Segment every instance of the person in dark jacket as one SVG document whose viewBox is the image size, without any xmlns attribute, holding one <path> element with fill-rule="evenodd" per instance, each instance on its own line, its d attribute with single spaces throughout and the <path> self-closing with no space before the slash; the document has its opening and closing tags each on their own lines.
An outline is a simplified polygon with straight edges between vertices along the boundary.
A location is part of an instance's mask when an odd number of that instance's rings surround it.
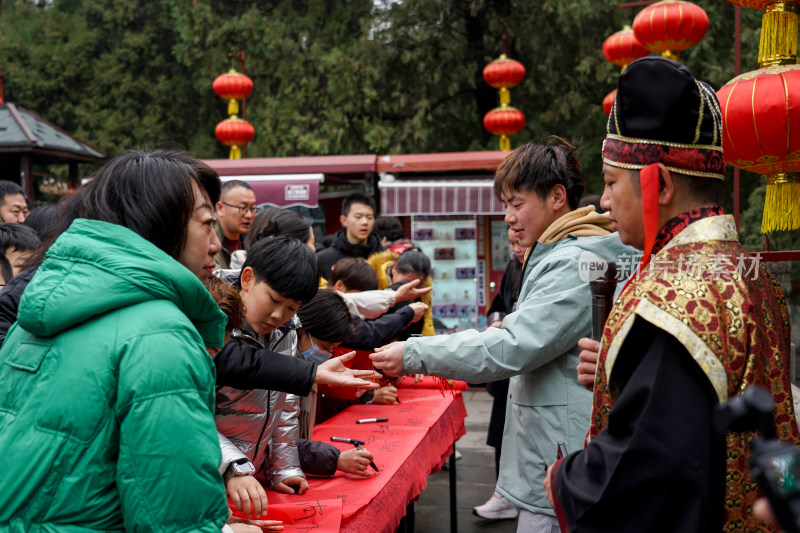
<svg viewBox="0 0 800 533">
<path fill-rule="evenodd" d="M 345 257 L 361 257 L 366 259 L 373 254 L 383 250 L 380 240 L 373 232 L 376 207 L 373 199 L 360 193 L 349 195 L 344 201 L 340 218 L 343 229 L 337 232 L 331 245 L 321 250 L 317 253 L 321 266 L 321 276 L 328 279 L 333 265 L 339 260 Z"/>
<path fill-rule="evenodd" d="M 298 356 L 304 359 L 322 363 L 330 358 L 333 350 L 345 339 L 353 336 L 355 329 L 350 313 L 342 297 L 333 290 L 320 289 L 312 300 L 299 309 L 297 315 L 302 325 L 298 331 Z M 342 451 L 328 443 L 311 440 L 316 410 L 316 390 L 301 400 L 300 429 L 301 438 L 298 445 L 301 467 L 304 473 L 315 475 L 333 475 L 337 470 L 350 474 L 369 477 L 374 474 L 368 471 L 368 465 L 375 459 L 368 450 L 352 448 Z"/>
</svg>

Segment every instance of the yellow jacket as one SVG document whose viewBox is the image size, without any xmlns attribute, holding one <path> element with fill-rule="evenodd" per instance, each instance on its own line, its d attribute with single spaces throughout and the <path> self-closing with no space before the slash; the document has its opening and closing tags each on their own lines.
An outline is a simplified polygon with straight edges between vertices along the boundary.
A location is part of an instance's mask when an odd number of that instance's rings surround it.
<svg viewBox="0 0 800 533">
<path fill-rule="evenodd" d="M 378 288 L 383 289 L 389 287 L 391 283 L 388 276 L 388 271 L 400 255 L 388 250 L 385 251 L 376 253 L 370 256 L 366 261 L 375 269 L 378 279 Z M 426 304 L 428 308 L 423 318 L 422 336 L 431 336 L 435 335 L 433 324 L 431 301 L 431 291 L 421 297 L 421 301 Z M 432 280 L 429 275 L 420 285 L 419 288 L 432 287 Z"/>
</svg>

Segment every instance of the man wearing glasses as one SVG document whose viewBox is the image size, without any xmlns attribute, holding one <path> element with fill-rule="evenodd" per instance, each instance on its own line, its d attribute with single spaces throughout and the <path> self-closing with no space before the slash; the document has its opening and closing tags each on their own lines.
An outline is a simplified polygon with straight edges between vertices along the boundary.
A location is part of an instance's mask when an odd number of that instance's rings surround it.
<svg viewBox="0 0 800 533">
<path fill-rule="evenodd" d="M 220 200 L 216 205 L 216 215 L 217 221 L 215 229 L 222 245 L 220 250 L 215 257 L 215 262 L 218 268 L 226 269 L 230 268 L 231 255 L 234 251 L 243 249 L 243 237 L 249 231 L 257 210 L 255 193 L 248 183 L 238 180 L 232 180 L 224 183 L 221 190 Z"/>
<path fill-rule="evenodd" d="M 0 219 L 6 223 L 23 223 L 27 217 L 29 213 L 28 201 L 21 186 L 14 182 L 6 180 L 0 180 Z"/>
</svg>

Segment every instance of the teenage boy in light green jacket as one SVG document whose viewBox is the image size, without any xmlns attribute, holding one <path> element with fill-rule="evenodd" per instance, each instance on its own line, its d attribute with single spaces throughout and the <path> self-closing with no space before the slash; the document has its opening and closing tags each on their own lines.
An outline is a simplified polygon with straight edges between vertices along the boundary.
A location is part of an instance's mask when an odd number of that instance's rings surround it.
<svg viewBox="0 0 800 533">
<path fill-rule="evenodd" d="M 506 207 L 506 221 L 522 244 L 528 247 L 517 310 L 504 318 L 501 328 L 490 328 L 482 332 L 468 330 L 453 335 L 411 339 L 379 349 L 372 356 L 375 366 L 390 375 L 422 373 L 480 383 L 511 377 L 497 491 L 521 509 L 517 532 L 558 531 L 558 525 L 542 485 L 547 466 L 555 462 L 558 442 L 564 441 L 569 452 L 581 448 L 588 427 L 592 395 L 577 382 L 578 340 L 591 334 L 591 297 L 587 282 L 578 273 L 582 254 L 590 253 L 617 263 L 630 262 L 635 250 L 622 245 L 607 216 L 596 214 L 593 207 L 576 209 L 584 188 L 574 147 L 564 143 L 556 146 L 528 144 L 509 155 L 496 172 L 494 187 L 496 194 Z"/>
</svg>

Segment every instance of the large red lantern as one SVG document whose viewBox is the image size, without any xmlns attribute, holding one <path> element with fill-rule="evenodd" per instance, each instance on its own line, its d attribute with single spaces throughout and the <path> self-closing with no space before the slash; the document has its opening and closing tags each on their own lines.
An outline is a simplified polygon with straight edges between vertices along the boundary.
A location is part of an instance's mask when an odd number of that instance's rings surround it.
<svg viewBox="0 0 800 533">
<path fill-rule="evenodd" d="M 767 176 L 766 196 L 762 221 L 762 233 L 800 229 L 800 137 L 797 126 L 800 122 L 800 68 L 797 64 L 798 5 L 792 2 L 757 0 L 728 0 L 738 5 L 763 9 L 759 61 L 760 69 L 742 74 L 730 81 L 718 91 L 723 121 L 723 145 L 726 162 L 734 166 Z"/>
<path fill-rule="evenodd" d="M 650 51 L 641 44 L 636 37 L 632 28 L 627 26 L 621 30 L 613 34 L 606 39 L 603 44 L 603 51 L 604 55 L 608 61 L 624 69 L 628 64 L 635 60 L 650 54 Z"/>
<path fill-rule="evenodd" d="M 680 52 L 693 46 L 702 40 L 708 28 L 709 20 L 705 11 L 693 3 L 681 0 L 662 0 L 648 6 L 637 14 L 633 22 L 633 30 L 637 39 L 647 49 L 653 52 L 659 53 L 663 56 L 677 61 Z"/>
<path fill-rule="evenodd" d="M 493 61 L 486 66 L 483 71 L 483 76 L 488 85 L 496 89 L 509 89 L 514 87 L 520 83 L 524 78 L 526 73 L 524 66 L 519 62 L 508 58 L 504 53 L 499 58 Z"/>
<path fill-rule="evenodd" d="M 241 159 L 241 147 L 250 142 L 254 136 L 254 127 L 248 122 L 235 116 L 232 116 L 218 123 L 215 129 L 215 133 L 219 141 L 226 145 L 231 147 L 229 159 Z"/>
<path fill-rule="evenodd" d="M 238 72 L 232 68 L 228 73 L 218 76 L 213 82 L 212 86 L 216 94 L 221 98 L 228 100 L 228 114 L 233 115 L 238 114 L 238 100 L 244 99 L 252 92 L 253 86 L 253 81 L 247 76 Z"/>
<path fill-rule="evenodd" d="M 499 58 L 491 62 L 484 68 L 483 75 L 486 82 L 494 88 L 499 89 L 500 105 L 485 115 L 483 121 L 485 129 L 491 133 L 500 137 L 500 150 L 510 151 L 510 141 L 509 137 L 520 132 L 525 127 L 525 119 L 523 113 L 510 105 L 510 93 L 509 89 L 516 86 L 525 78 L 525 68 L 520 62 L 508 58 L 504 53 Z"/>
<path fill-rule="evenodd" d="M 492 135 L 510 137 L 520 132 L 524 127 L 526 123 L 523 113 L 517 109 L 511 106 L 497 107 L 486 114 L 483 120 L 484 126 Z"/>
</svg>

